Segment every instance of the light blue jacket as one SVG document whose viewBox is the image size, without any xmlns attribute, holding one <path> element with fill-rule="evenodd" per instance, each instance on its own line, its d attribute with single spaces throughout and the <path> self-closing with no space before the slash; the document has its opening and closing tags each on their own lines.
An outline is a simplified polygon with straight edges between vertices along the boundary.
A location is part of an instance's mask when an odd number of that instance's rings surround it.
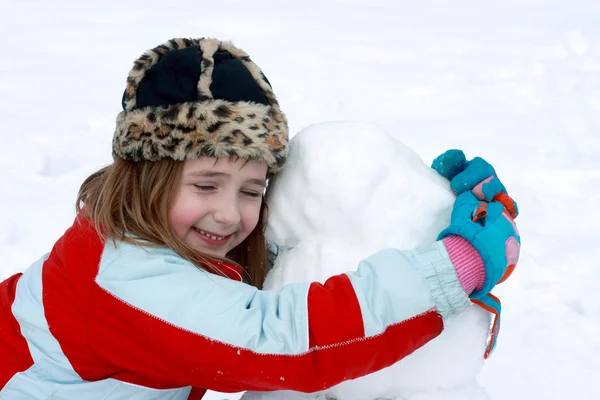
<svg viewBox="0 0 600 400">
<path fill-rule="evenodd" d="M 0 400 L 59 399 L 200 399 L 205 389 L 232 392 L 246 390 L 258 391 L 287 389 L 308 392 L 318 391 L 391 365 L 438 335 L 443 330 L 443 320 L 465 309 L 469 304 L 442 242 L 411 251 L 383 250 L 361 262 L 357 271 L 333 277 L 324 284 L 291 284 L 278 291 L 261 291 L 246 284 L 202 271 L 169 249 L 141 247 L 121 242 L 115 246 L 101 241 L 87 220 L 80 217 L 57 243 L 53 250 L 23 272 L 0 284 Z"/>
</svg>

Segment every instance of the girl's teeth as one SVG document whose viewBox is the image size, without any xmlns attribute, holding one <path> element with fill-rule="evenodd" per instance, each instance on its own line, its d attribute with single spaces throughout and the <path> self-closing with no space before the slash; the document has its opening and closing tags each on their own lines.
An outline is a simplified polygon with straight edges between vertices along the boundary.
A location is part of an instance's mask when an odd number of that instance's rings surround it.
<svg viewBox="0 0 600 400">
<path fill-rule="evenodd" d="M 219 237 L 207 234 L 207 233 L 201 230 L 199 230 L 201 234 L 202 234 L 214 240 L 221 240 L 225 238 L 223 237 Z"/>
</svg>

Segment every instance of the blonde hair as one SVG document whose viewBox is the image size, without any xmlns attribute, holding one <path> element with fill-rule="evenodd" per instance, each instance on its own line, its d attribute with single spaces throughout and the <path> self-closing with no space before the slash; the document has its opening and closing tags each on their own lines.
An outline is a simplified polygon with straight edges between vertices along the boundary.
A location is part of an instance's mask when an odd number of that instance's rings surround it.
<svg viewBox="0 0 600 400">
<path fill-rule="evenodd" d="M 228 258 L 224 259 L 199 252 L 187 245 L 175 235 L 169 223 L 169 210 L 175 198 L 182 174 L 184 162 L 166 158 L 158 161 L 147 161 L 133 162 L 119 159 L 89 176 L 80 187 L 76 204 L 77 214 L 90 219 L 98 234 L 104 240 L 118 240 L 145 246 L 168 247 L 198 267 L 220 275 L 225 274 L 211 262 L 224 262 L 236 264 L 244 269 L 250 283 L 260 289 L 265 278 L 268 252 L 264 234 L 264 221 L 266 214 L 266 205 L 263 199 L 257 226 L 247 238 L 228 254 Z"/>
</svg>

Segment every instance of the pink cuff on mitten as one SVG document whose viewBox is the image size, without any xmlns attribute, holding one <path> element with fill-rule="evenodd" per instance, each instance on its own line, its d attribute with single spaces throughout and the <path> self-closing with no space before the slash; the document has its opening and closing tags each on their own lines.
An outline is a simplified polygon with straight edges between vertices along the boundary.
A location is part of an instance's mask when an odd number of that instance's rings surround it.
<svg viewBox="0 0 600 400">
<path fill-rule="evenodd" d="M 473 291 L 482 289 L 485 280 L 485 270 L 484 263 L 480 255 L 477 251 L 468 241 L 461 237 L 456 235 L 451 235 L 442 240 L 449 254 L 450 260 L 454 266 L 459 280 L 466 293 L 470 295 Z"/>
</svg>

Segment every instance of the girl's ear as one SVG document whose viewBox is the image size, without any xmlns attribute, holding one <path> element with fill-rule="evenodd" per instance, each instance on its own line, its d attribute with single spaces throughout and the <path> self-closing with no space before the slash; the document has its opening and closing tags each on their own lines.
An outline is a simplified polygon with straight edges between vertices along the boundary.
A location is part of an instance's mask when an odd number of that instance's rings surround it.
<svg viewBox="0 0 600 400">
<path fill-rule="evenodd" d="M 258 220 L 263 222 L 258 224 L 263 226 L 259 228 L 263 229 L 263 233 L 266 228 L 266 225 L 268 220 L 268 216 L 269 212 L 268 207 L 267 200 L 265 195 L 263 195 L 262 199 L 261 214 L 261 218 Z"/>
</svg>

